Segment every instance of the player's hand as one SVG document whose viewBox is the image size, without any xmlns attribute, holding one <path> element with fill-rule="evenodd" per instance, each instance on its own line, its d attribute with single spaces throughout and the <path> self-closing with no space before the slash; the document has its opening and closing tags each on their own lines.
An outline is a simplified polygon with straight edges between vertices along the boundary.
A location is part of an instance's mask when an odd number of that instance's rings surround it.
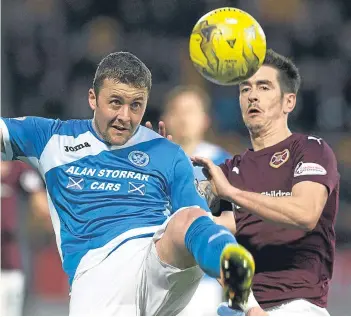
<svg viewBox="0 0 351 317">
<path fill-rule="evenodd" d="M 249 310 L 246 315 L 249 316 L 269 316 L 269 314 L 260 307 L 258 306 L 256 307 L 254 307 Z"/>
<path fill-rule="evenodd" d="M 231 190 L 235 188 L 230 185 L 221 168 L 213 163 L 210 159 L 205 158 L 196 156 L 190 158 L 195 166 L 203 166 L 203 172 L 205 176 L 211 183 L 212 189 L 215 195 L 223 199 L 230 201 L 232 196 Z"/>
<path fill-rule="evenodd" d="M 172 141 L 172 135 L 166 133 L 166 127 L 164 122 L 163 121 L 159 121 L 158 126 L 158 133 L 162 136 L 166 138 L 171 141 Z M 154 131 L 152 123 L 149 121 L 148 120 L 145 124 L 146 127 Z"/>
</svg>

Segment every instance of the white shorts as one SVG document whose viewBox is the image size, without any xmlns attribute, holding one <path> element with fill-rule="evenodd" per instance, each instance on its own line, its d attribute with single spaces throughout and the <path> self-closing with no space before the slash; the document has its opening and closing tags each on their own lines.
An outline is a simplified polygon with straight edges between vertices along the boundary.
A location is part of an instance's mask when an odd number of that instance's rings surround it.
<svg viewBox="0 0 351 317">
<path fill-rule="evenodd" d="M 155 234 L 153 238 L 143 238 L 131 240 L 122 245 L 98 265 L 77 277 L 72 283 L 70 306 L 70 315 L 120 316 L 171 315 L 177 315 L 188 304 L 196 289 L 203 274 L 202 270 L 197 266 L 182 270 L 163 263 L 159 258 L 154 244 L 162 235 L 167 225 L 166 221 Z"/>
<path fill-rule="evenodd" d="M 0 287 L 1 291 L 1 305 L 0 316 L 20 316 L 22 315 L 24 299 L 25 281 L 25 277 L 23 272 L 19 270 L 2 270 L 1 273 Z"/>
<path fill-rule="evenodd" d="M 293 300 L 283 304 L 265 310 L 271 315 L 274 316 L 295 316 L 299 315 L 314 316 L 330 316 L 327 310 L 316 305 L 304 299 L 296 299 L 298 300 Z"/>
<path fill-rule="evenodd" d="M 205 276 L 201 280 L 199 285 L 194 295 L 189 303 L 185 308 L 178 316 L 217 316 L 217 311 L 218 305 L 222 302 L 223 296 L 223 289 L 216 279 Z"/>
</svg>

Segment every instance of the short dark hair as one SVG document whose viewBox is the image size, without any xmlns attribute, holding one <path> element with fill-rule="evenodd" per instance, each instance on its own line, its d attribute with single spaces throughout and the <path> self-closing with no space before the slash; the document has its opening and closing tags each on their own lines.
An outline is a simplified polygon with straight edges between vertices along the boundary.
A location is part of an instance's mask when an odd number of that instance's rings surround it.
<svg viewBox="0 0 351 317">
<path fill-rule="evenodd" d="M 211 103 L 210 97 L 209 96 L 206 91 L 198 86 L 192 85 L 180 85 L 174 88 L 166 94 L 164 104 L 164 111 L 165 113 L 169 111 L 172 104 L 175 99 L 180 96 L 188 93 L 196 95 L 198 97 L 202 104 L 204 112 L 208 113 L 210 109 Z"/>
<path fill-rule="evenodd" d="M 93 88 L 96 94 L 98 95 L 100 89 L 105 79 L 110 79 L 115 81 L 119 83 L 127 84 L 137 88 L 146 88 L 149 93 L 152 85 L 152 76 L 150 71 L 144 63 L 134 55 L 128 52 L 115 52 L 108 55 L 102 59 L 98 66 L 94 77 L 93 84 Z"/>
<path fill-rule="evenodd" d="M 295 65 L 290 59 L 281 55 L 277 53 L 272 49 L 268 49 L 264 60 L 263 65 L 270 66 L 276 69 L 279 73 L 278 78 L 279 83 L 282 91 L 282 93 L 292 93 L 297 94 L 301 83 L 301 79 L 298 68 Z"/>
</svg>

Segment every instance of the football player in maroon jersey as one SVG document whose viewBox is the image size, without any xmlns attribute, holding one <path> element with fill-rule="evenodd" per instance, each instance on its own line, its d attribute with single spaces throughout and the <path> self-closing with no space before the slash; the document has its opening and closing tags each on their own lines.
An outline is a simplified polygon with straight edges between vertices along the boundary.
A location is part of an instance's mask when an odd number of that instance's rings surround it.
<svg viewBox="0 0 351 317">
<path fill-rule="evenodd" d="M 192 157 L 194 163 L 203 166 L 215 197 L 231 203 L 234 208 L 237 241 L 252 253 L 256 262 L 256 273 L 254 279 L 251 298 L 254 304 L 244 309 L 247 314 L 255 314 L 255 309 L 262 313 L 257 306 L 254 299 L 271 315 L 283 315 L 291 313 L 324 316 L 329 315 L 326 309 L 329 285 L 332 277 L 335 246 L 335 236 L 334 225 L 338 208 L 339 178 L 336 159 L 332 150 L 324 140 L 318 137 L 291 132 L 288 126 L 288 117 L 295 107 L 297 94 L 300 84 L 300 76 L 297 68 L 290 60 L 268 49 L 263 66 L 250 78 L 240 84 L 240 102 L 243 119 L 250 134 L 252 148 L 218 166 L 210 160 L 199 157 Z"/>
<path fill-rule="evenodd" d="M 49 210 L 44 185 L 39 175 L 27 165 L 19 161 L 7 162 L 2 161 L 1 164 L 1 288 L 1 316 L 9 315 L 14 316 L 22 315 L 22 310 L 24 298 L 25 282 L 25 277 L 22 268 L 22 262 L 20 252 L 20 248 L 17 234 L 18 230 L 19 207 L 18 196 L 21 189 L 28 194 L 29 201 L 29 207 L 36 215 L 42 219 L 49 217 Z"/>
</svg>

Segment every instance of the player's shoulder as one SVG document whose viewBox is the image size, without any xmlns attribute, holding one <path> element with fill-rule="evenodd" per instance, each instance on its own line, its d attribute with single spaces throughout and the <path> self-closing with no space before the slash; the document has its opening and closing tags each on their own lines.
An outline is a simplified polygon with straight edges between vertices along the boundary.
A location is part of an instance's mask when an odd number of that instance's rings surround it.
<svg viewBox="0 0 351 317">
<path fill-rule="evenodd" d="M 53 119 L 52 132 L 59 135 L 66 136 L 78 137 L 80 135 L 87 132 L 95 133 L 93 129 L 92 122 L 92 120 L 72 119 L 63 121 L 59 119 Z"/>
<path fill-rule="evenodd" d="M 312 134 L 308 134 L 294 133 L 293 136 L 291 144 L 291 149 L 293 153 L 295 152 L 299 152 L 307 150 L 310 151 L 316 151 L 316 153 L 321 152 L 326 152 L 332 154 L 334 157 L 334 153 L 331 147 L 322 137 Z"/>
<path fill-rule="evenodd" d="M 327 142 L 321 137 L 317 135 L 311 134 L 293 133 L 291 141 L 291 143 L 300 144 L 306 144 L 304 145 L 313 144 L 319 144 L 317 145 L 327 144 Z"/>
<path fill-rule="evenodd" d="M 144 126 L 139 126 L 139 127 L 135 135 L 134 143 L 141 143 L 150 142 L 155 145 L 164 147 L 170 149 L 178 150 L 180 148 L 179 145 L 178 145 L 171 141 L 166 138 L 165 138 L 156 132 Z"/>
<path fill-rule="evenodd" d="M 133 138 L 129 142 L 130 146 L 134 145 L 141 149 L 143 149 L 150 153 L 156 153 L 161 158 L 165 160 L 170 158 L 174 158 L 177 152 L 182 152 L 181 147 L 173 142 L 164 137 L 152 130 L 148 128 L 143 126 L 139 126 L 139 127 Z"/>
<path fill-rule="evenodd" d="M 75 137 L 89 130 L 92 130 L 92 120 L 86 120 L 74 119 L 65 121 L 58 119 L 41 117 L 31 116 L 16 118 L 7 119 L 10 120 L 19 122 L 23 122 L 24 125 L 29 125 L 33 129 L 37 129 L 42 132 L 48 137 L 57 134 L 62 135 L 73 136 Z"/>
<path fill-rule="evenodd" d="M 46 132 L 44 147 L 43 151 L 50 156 L 50 152 L 58 146 L 66 152 L 81 150 L 83 148 L 90 148 L 94 145 L 96 149 L 99 148 L 99 149 L 103 147 L 103 143 L 99 141 L 100 139 L 97 134 L 93 127 L 92 120 L 84 119 L 72 119 L 63 121 L 59 119 L 49 119 L 50 125 L 46 128 L 44 132 Z"/>
<path fill-rule="evenodd" d="M 236 166 L 238 166 L 245 156 L 246 150 L 245 152 L 238 154 L 236 154 L 230 157 L 225 159 L 221 165 L 225 165 L 229 168 L 231 169 L 235 167 Z"/>
<path fill-rule="evenodd" d="M 168 139 L 163 137 L 159 134 L 148 128 L 140 125 L 135 134 L 128 142 L 128 147 L 129 151 L 133 151 L 128 154 L 133 153 L 147 157 L 149 161 L 153 163 L 152 166 L 156 167 L 158 170 L 165 171 L 172 170 L 173 167 L 181 162 L 182 164 L 186 161 L 191 165 L 189 158 L 187 156 L 181 147 Z"/>
</svg>

